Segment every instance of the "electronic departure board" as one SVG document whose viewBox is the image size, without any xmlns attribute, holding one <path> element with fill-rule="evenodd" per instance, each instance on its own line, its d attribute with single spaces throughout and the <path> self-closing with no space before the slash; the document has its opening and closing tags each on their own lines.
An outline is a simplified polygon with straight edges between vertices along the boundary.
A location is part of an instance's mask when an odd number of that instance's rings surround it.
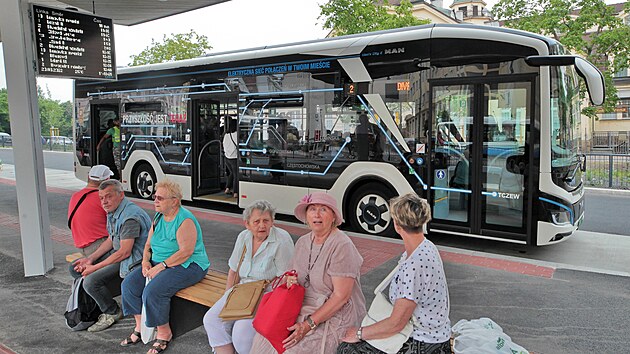
<svg viewBox="0 0 630 354">
<path fill-rule="evenodd" d="M 34 5 L 32 14 L 35 36 L 38 74 L 42 76 L 73 78 L 91 78 L 112 80 L 116 79 L 116 68 L 115 63 L 113 23 L 111 19 L 70 11 Z"/>
</svg>

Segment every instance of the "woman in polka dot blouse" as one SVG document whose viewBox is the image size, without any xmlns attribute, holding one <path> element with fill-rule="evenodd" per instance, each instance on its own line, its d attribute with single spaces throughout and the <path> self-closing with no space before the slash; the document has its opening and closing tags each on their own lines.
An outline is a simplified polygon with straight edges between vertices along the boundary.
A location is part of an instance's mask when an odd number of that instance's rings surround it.
<svg viewBox="0 0 630 354">
<path fill-rule="evenodd" d="M 390 200 L 390 210 L 396 232 L 401 236 L 404 242 L 405 250 L 399 262 L 399 267 L 392 280 L 389 291 L 389 299 L 394 306 L 391 316 L 370 326 L 358 328 L 352 327 L 347 330 L 342 344 L 338 348 L 337 354 L 382 353 L 364 340 L 387 338 L 401 331 L 413 316 L 414 329 L 411 335 L 398 354 L 414 354 L 418 353 L 433 354 L 451 353 L 450 343 L 449 296 L 442 260 L 435 245 L 425 237 L 423 232 L 424 226 L 431 218 L 428 202 L 415 194 L 408 194 Z"/>
</svg>

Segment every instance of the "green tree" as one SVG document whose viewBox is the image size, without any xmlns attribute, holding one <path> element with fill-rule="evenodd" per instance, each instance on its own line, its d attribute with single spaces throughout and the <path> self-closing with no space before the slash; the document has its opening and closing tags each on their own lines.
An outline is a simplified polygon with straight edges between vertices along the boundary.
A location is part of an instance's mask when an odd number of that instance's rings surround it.
<svg viewBox="0 0 630 354">
<path fill-rule="evenodd" d="M 621 19 L 615 15 L 614 7 L 606 5 L 603 0 L 500 0 L 492 9 L 493 16 L 506 22 L 504 26 L 542 34 L 554 38 L 560 42 L 570 51 L 583 56 L 600 68 L 605 77 L 606 85 L 606 101 L 603 109 L 608 112 L 612 111 L 617 101 L 617 92 L 612 79 L 615 72 L 628 68 L 630 64 L 630 26 L 625 25 Z M 595 117 L 595 107 L 587 107 L 582 112 L 591 117 Z M 625 13 L 630 12 L 630 2 L 625 2 Z"/>
<path fill-rule="evenodd" d="M 151 45 L 136 55 L 131 56 L 132 62 L 128 65 L 134 66 L 174 61 L 193 58 L 207 54 L 212 48 L 209 44 L 207 36 L 197 34 L 192 28 L 189 33 L 173 34 L 169 37 L 164 35 L 162 42 L 156 42 L 153 38 Z"/>
<path fill-rule="evenodd" d="M 401 1 L 400 5 L 394 8 L 394 13 L 389 12 L 389 2 L 386 0 L 381 4 L 377 4 L 374 0 L 331 0 L 320 6 L 321 13 L 318 19 L 323 19 L 323 28 L 333 31 L 333 34 L 338 36 L 345 35 L 420 25 L 429 23 L 431 21 L 419 19 L 413 16 L 412 10 L 412 6 L 409 0 L 405 0 Z"/>
<path fill-rule="evenodd" d="M 72 111 L 67 111 L 67 106 L 72 105 L 71 102 L 66 102 L 62 103 L 59 101 L 52 99 L 48 90 L 44 91 L 38 87 L 38 101 L 40 116 L 40 120 L 42 135 L 49 135 L 52 127 L 59 129 L 59 136 L 71 136 L 72 132 Z"/>
<path fill-rule="evenodd" d="M 59 128 L 59 134 L 62 136 L 71 136 L 72 132 L 72 123 L 73 105 L 71 101 L 61 102 L 50 98 L 50 93 L 48 89 L 45 90 L 38 86 L 38 102 L 40 114 L 40 120 L 42 135 L 49 135 L 51 127 Z M 10 132 L 10 123 L 8 105 L 7 89 L 0 89 L 0 132 Z"/>
<path fill-rule="evenodd" d="M 10 124 L 8 106 L 7 88 L 2 88 L 0 91 L 0 132 L 10 132 Z"/>
</svg>

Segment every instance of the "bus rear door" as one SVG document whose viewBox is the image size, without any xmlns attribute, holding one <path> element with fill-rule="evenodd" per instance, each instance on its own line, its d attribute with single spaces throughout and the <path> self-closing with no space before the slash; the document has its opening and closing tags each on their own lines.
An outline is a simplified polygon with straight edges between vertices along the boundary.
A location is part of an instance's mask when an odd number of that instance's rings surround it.
<svg viewBox="0 0 630 354">
<path fill-rule="evenodd" d="M 90 152 L 90 156 L 97 156 L 92 161 L 92 165 L 102 164 L 107 166 L 115 173 L 114 178 L 119 179 L 121 171 L 117 170 L 112 151 L 113 145 L 111 139 L 105 140 L 98 152 L 97 145 L 101 139 L 106 133 L 115 119 L 120 117 L 120 102 L 117 100 L 98 100 L 92 102 L 90 107 L 91 115 L 91 127 Z"/>
<path fill-rule="evenodd" d="M 193 121 L 193 160 L 193 196 L 198 197 L 213 194 L 221 195 L 220 201 L 227 198 L 221 194 L 225 178 L 225 168 L 223 160 L 222 138 L 223 132 L 223 121 L 227 116 L 237 117 L 237 94 L 220 94 L 216 93 L 201 97 L 197 97 L 191 101 L 191 105 Z"/>
</svg>

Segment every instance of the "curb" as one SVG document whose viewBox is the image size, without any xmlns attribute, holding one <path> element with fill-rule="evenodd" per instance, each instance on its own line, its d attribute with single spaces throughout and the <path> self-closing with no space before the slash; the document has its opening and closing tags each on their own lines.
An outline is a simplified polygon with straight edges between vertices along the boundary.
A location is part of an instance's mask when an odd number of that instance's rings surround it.
<svg viewBox="0 0 630 354">
<path fill-rule="evenodd" d="M 463 254 L 470 256 L 477 256 L 487 258 L 507 261 L 521 263 L 540 267 L 556 269 L 554 270 L 562 269 L 586 272 L 625 277 L 630 277 L 630 272 L 625 272 L 589 267 L 572 265 L 564 263 L 551 262 L 506 255 L 494 254 L 485 252 L 460 249 L 447 246 L 437 246 L 440 251 Z"/>
<path fill-rule="evenodd" d="M 17 353 L 13 351 L 1 343 L 0 344 L 0 354 L 17 354 Z"/>
<path fill-rule="evenodd" d="M 586 191 L 600 194 L 611 195 L 619 195 L 621 194 L 625 196 L 630 196 L 630 190 L 622 189 L 613 189 L 603 188 L 589 187 L 585 187 Z"/>
</svg>

